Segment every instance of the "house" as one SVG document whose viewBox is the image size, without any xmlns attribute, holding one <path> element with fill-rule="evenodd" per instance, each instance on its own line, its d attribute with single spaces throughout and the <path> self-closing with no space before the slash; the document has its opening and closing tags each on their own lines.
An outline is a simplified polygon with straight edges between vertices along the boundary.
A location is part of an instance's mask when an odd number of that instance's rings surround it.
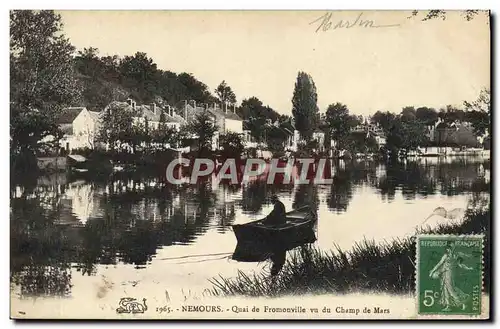
<svg viewBox="0 0 500 329">
<path fill-rule="evenodd" d="M 480 147 L 480 143 L 478 139 L 475 135 L 472 126 L 469 122 L 454 122 L 450 124 L 446 124 L 445 122 L 441 122 L 436 125 L 435 132 L 435 143 L 440 146 L 448 146 L 471 147 Z"/>
<path fill-rule="evenodd" d="M 251 135 L 251 130 L 245 129 L 243 131 L 243 143 L 245 148 L 257 148 L 260 146 L 256 139 Z"/>
<path fill-rule="evenodd" d="M 64 149 L 69 153 L 74 149 L 85 148 L 93 148 L 97 137 L 100 112 L 89 111 L 84 107 L 70 107 L 62 110 L 56 120 L 56 122 L 64 134 L 60 141 L 60 147 Z"/>
<path fill-rule="evenodd" d="M 224 133 L 232 132 L 240 134 L 244 133 L 243 132 L 243 121 L 236 113 L 236 107 L 234 104 L 232 110 L 230 110 L 229 106 L 226 102 L 221 109 L 215 103 L 212 108 L 208 108 L 208 110 L 215 115 L 216 119 L 217 126 L 219 127 L 221 133 L 226 134 Z"/>
<path fill-rule="evenodd" d="M 182 117 L 175 113 L 174 109 L 171 106 L 167 105 L 163 107 L 154 102 L 150 104 L 137 105 L 135 100 L 129 98 L 126 102 L 114 101 L 109 104 L 105 109 L 105 111 L 112 107 L 112 108 L 117 109 L 130 110 L 134 113 L 133 122 L 135 124 L 143 124 L 147 121 L 149 125 L 153 130 L 158 128 L 160 126 L 162 111 L 165 119 L 165 126 L 179 130 L 181 129 L 179 128 L 187 122 Z"/>
<path fill-rule="evenodd" d="M 193 122 L 199 114 L 207 114 L 213 121 L 217 128 L 217 132 L 214 137 L 212 143 L 212 149 L 219 149 L 219 139 L 221 135 L 231 132 L 240 134 L 244 137 L 243 121 L 236 113 L 236 109 L 235 105 L 231 111 L 226 103 L 221 109 L 216 102 L 210 106 L 209 104 L 196 104 L 196 101 L 192 100 L 183 100 L 177 111 L 187 124 L 188 123 Z"/>
<path fill-rule="evenodd" d="M 217 122 L 217 118 L 215 114 L 208 110 L 208 104 L 202 104 L 202 106 L 197 105 L 195 100 L 185 100 L 180 103 L 182 104 L 177 104 L 176 108 L 177 107 L 176 111 L 183 120 L 183 125 L 189 124 L 195 121 L 198 116 L 202 114 L 206 114 L 214 125 L 217 125 L 218 129 L 214 135 L 211 142 L 211 149 L 214 150 L 219 149 L 220 135 L 221 130 Z M 193 140 L 197 139 L 197 135 L 191 135 L 189 139 Z"/>
<path fill-rule="evenodd" d="M 195 119 L 196 115 L 203 113 L 208 113 L 214 120 L 220 134 L 224 134 L 230 132 L 234 132 L 239 134 L 243 134 L 243 121 L 236 113 L 236 105 L 231 110 L 229 105 L 224 103 L 221 108 L 217 103 L 211 104 L 196 104 L 196 101 L 192 100 L 188 101 L 184 100 L 179 108 L 179 110 L 181 115 L 188 123 Z"/>
<path fill-rule="evenodd" d="M 365 123 L 356 126 L 352 128 L 351 129 L 351 133 L 362 133 L 366 134 L 366 137 L 373 137 L 375 140 L 379 148 L 384 146 L 385 145 L 386 145 L 387 138 L 384 131 L 383 130 L 378 124 L 372 124 L 365 121 Z"/>
</svg>

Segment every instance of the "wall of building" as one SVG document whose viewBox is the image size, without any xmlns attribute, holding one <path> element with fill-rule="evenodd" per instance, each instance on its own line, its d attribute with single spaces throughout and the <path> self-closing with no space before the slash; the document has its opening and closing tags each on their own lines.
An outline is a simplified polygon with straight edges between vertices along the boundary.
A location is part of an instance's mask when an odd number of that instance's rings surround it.
<svg viewBox="0 0 500 329">
<path fill-rule="evenodd" d="M 64 142 L 69 144 L 70 149 L 83 148 L 93 148 L 96 140 L 98 131 L 97 122 L 91 117 L 90 113 L 86 110 L 82 110 L 73 122 L 73 137 L 68 136 Z M 62 146 L 65 148 L 67 146 Z"/>
<path fill-rule="evenodd" d="M 241 120 L 226 119 L 224 120 L 225 122 L 224 132 L 233 132 L 242 134 L 243 132 L 243 121 Z"/>
</svg>

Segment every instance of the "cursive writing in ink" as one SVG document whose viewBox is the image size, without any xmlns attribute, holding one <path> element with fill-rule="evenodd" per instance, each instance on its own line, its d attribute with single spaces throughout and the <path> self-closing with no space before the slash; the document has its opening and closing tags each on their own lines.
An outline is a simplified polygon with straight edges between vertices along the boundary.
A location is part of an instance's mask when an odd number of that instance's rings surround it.
<svg viewBox="0 0 500 329">
<path fill-rule="evenodd" d="M 311 25 L 320 22 L 315 31 L 315 32 L 332 30 L 346 28 L 344 29 L 348 29 L 357 27 L 370 28 L 381 28 L 396 27 L 401 25 L 399 24 L 381 25 L 375 24 L 374 20 L 366 20 L 362 19 L 363 12 L 359 14 L 354 21 L 344 20 L 340 20 L 336 22 L 332 22 L 332 12 L 328 12 L 308 24 Z"/>
</svg>

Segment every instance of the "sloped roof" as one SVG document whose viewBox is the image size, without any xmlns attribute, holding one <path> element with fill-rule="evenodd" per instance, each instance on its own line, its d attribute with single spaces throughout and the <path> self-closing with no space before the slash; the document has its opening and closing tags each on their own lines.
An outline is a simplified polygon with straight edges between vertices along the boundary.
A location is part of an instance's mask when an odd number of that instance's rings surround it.
<svg viewBox="0 0 500 329">
<path fill-rule="evenodd" d="M 289 121 L 285 121 L 280 124 L 281 127 L 288 129 L 292 131 L 295 130 L 295 126 Z"/>
<path fill-rule="evenodd" d="M 159 122 L 160 120 L 161 111 L 164 111 L 165 115 L 166 122 L 185 123 L 185 121 L 182 117 L 175 113 L 171 116 L 169 115 L 167 110 L 158 105 L 156 107 L 157 109 L 155 114 L 153 111 L 153 105 L 136 105 L 135 110 L 136 116 L 144 117 L 153 122 Z M 131 106 L 127 102 L 113 101 L 105 108 L 112 107 L 122 109 L 128 108 L 131 109 Z"/>
<path fill-rule="evenodd" d="M 138 114 L 138 116 L 142 116 L 146 118 L 150 121 L 159 122 L 160 120 L 160 116 L 161 110 L 162 109 L 157 106 L 156 113 L 152 111 L 152 106 L 146 105 L 136 105 L 136 110 Z"/>
<path fill-rule="evenodd" d="M 97 120 L 99 119 L 102 112 L 90 111 L 88 111 L 92 119 Z"/>
<path fill-rule="evenodd" d="M 64 124 L 59 124 L 59 129 L 66 135 L 72 135 L 73 133 L 73 125 L 70 123 L 62 123 Z"/>
<path fill-rule="evenodd" d="M 69 107 L 63 109 L 57 118 L 56 121 L 57 124 L 71 124 L 80 113 L 81 111 L 85 109 L 85 107 Z"/>
<path fill-rule="evenodd" d="M 76 161 L 77 162 L 85 162 L 86 160 L 86 158 L 80 155 L 74 154 L 70 155 L 68 155 L 68 157 Z"/>
<path fill-rule="evenodd" d="M 168 110 L 161 107 L 157 105 L 156 108 L 157 106 L 156 115 L 153 111 L 153 106 L 151 105 L 142 105 L 141 107 L 143 115 L 144 116 L 148 118 L 148 120 L 158 122 L 160 121 L 161 112 L 163 111 L 165 115 L 165 121 L 169 123 L 181 123 L 181 124 L 186 122 L 182 117 L 178 115 L 174 112 L 172 116 L 168 114 Z"/>
<path fill-rule="evenodd" d="M 209 108 L 208 110 L 216 116 L 218 117 L 222 117 L 233 120 L 237 120 L 242 121 L 242 118 L 241 118 L 235 113 L 230 110 L 229 109 L 226 113 L 224 110 L 220 109 Z"/>
<path fill-rule="evenodd" d="M 201 114 L 203 113 L 207 113 L 215 117 L 215 114 L 208 110 L 208 112 L 205 108 L 199 107 L 193 107 L 192 105 L 188 104 L 187 105 L 185 108 L 187 112 L 187 121 L 189 122 L 193 121 L 196 117 L 196 116 Z M 184 108 L 180 109 L 179 111 L 182 113 L 184 113 Z"/>
<path fill-rule="evenodd" d="M 166 122 L 170 122 L 183 124 L 186 123 L 186 120 L 174 112 L 173 117 L 166 113 Z"/>
<path fill-rule="evenodd" d="M 120 109 L 124 109 L 131 106 L 126 102 L 118 101 L 112 101 L 112 102 L 108 104 L 105 108 L 105 110 L 106 110 L 111 107 Z"/>
</svg>

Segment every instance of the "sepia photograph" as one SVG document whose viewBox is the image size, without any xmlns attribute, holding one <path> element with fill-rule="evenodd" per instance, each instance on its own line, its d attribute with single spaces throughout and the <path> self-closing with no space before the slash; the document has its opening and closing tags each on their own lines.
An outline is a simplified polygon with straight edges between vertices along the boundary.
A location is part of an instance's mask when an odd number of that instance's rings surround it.
<svg viewBox="0 0 500 329">
<path fill-rule="evenodd" d="M 491 19 L 489 10 L 13 10 L 9 10 L 10 197 L 9 212 L 10 319 L 60 320 L 218 320 L 490 320 L 491 290 Z"/>
</svg>

